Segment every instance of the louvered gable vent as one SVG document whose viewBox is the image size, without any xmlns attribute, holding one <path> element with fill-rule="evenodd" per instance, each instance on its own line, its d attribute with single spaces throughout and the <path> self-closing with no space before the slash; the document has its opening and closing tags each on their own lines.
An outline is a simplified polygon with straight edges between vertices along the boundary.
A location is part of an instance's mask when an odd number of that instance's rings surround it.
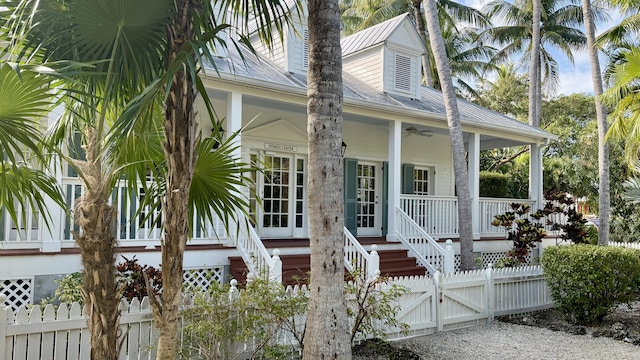
<svg viewBox="0 0 640 360">
<path fill-rule="evenodd" d="M 411 91 L 411 59 L 410 57 L 395 53 L 395 78 L 394 85 L 396 90 L 403 91 Z"/>
<path fill-rule="evenodd" d="M 309 54 L 309 35 L 308 28 L 305 27 L 303 31 L 303 68 L 306 69 L 308 68 Z"/>
</svg>

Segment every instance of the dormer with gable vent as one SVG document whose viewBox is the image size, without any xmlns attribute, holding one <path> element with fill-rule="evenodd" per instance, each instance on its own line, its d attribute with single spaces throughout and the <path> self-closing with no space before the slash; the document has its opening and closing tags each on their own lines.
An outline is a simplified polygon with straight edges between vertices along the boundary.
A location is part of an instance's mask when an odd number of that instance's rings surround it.
<svg viewBox="0 0 640 360">
<path fill-rule="evenodd" d="M 250 36 L 251 43 L 257 52 L 271 60 L 285 71 L 290 73 L 306 75 L 308 66 L 309 51 L 308 50 L 308 37 L 307 12 L 306 2 L 303 2 L 303 8 L 299 15 L 295 9 L 291 9 L 292 22 L 284 32 L 282 41 L 278 32 L 274 27 L 272 35 L 273 42 L 270 50 L 264 43 L 263 44 L 255 33 Z M 292 8 L 294 3 L 291 3 Z"/>
<path fill-rule="evenodd" d="M 381 92 L 413 98 L 421 98 L 421 56 L 426 50 L 408 14 L 404 14 L 342 39 L 343 61 L 343 70 Z"/>
</svg>

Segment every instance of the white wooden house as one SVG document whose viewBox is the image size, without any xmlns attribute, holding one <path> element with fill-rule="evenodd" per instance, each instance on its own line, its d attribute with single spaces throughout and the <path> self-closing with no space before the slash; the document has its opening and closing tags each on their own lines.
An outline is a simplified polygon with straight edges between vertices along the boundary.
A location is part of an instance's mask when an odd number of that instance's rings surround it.
<svg viewBox="0 0 640 360">
<path fill-rule="evenodd" d="M 406 249 L 416 258 L 409 260 L 429 270 L 441 265 L 443 240 L 457 238 L 458 225 L 451 146 L 441 91 L 421 85 L 420 56 L 425 49 L 409 17 L 405 14 L 343 39 L 344 122 L 343 129 L 345 180 L 345 245 L 350 255 L 376 242 L 384 263 L 383 250 Z M 256 192 L 262 200 L 262 206 L 253 206 L 254 228 L 237 236 L 226 236 L 220 223 L 198 225 L 185 253 L 186 280 L 196 284 L 208 281 L 202 275 L 209 269 L 221 280 L 230 272 L 230 257 L 241 256 L 246 261 L 270 262 L 269 253 L 277 246 L 282 256 L 309 253 L 304 241 L 308 236 L 307 198 L 306 67 L 308 57 L 306 20 L 300 18 L 285 32 L 284 41 L 270 51 L 255 40 L 254 46 L 261 53 L 257 57 L 246 53 L 244 62 L 234 48 L 220 52 L 214 64 L 205 64 L 204 82 L 218 115 L 225 118 L 223 125 L 226 135 L 240 130 L 238 154 L 247 162 L 259 160 L 266 164 L 264 172 L 256 175 Z M 535 205 L 542 201 L 542 147 L 556 136 L 461 99 L 458 103 L 467 152 L 473 215 L 474 250 L 480 256 L 504 252 L 509 248 L 502 231 L 490 225 L 494 215 L 505 211 L 513 199 L 489 199 L 479 197 L 479 160 L 481 150 L 522 145 L 531 146 L 529 199 L 521 200 Z M 79 253 L 70 233 L 73 223 L 53 205 L 48 209 L 57 221 L 51 233 L 47 232 L 37 213 L 24 224 L 14 224 L 5 215 L 0 234 L 0 282 L 4 287 L 1 291 L 15 298 L 13 303 L 32 302 L 54 289 L 53 279 L 80 269 Z M 142 263 L 159 266 L 160 229 L 137 218 L 132 218 L 136 205 L 120 200 L 118 223 L 119 252 L 128 257 L 136 256 Z M 80 180 L 70 172 L 57 174 L 70 206 L 81 191 Z M 204 125 L 201 132 L 206 137 L 212 130 Z"/>
</svg>

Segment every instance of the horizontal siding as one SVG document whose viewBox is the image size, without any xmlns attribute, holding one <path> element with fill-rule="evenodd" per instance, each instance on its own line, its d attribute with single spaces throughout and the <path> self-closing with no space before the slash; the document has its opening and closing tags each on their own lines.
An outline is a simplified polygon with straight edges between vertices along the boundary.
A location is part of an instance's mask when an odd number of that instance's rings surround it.
<svg viewBox="0 0 640 360">
<path fill-rule="evenodd" d="M 256 52 L 266 57 L 275 63 L 275 64 L 283 69 L 286 69 L 287 65 L 286 55 L 285 50 L 285 44 L 280 41 L 280 37 L 278 33 L 274 31 L 272 34 L 274 40 L 272 44 L 272 49 L 270 49 L 262 42 L 255 36 L 251 36 L 251 42 Z M 284 42 L 288 41 L 287 40 L 285 35 L 285 37 Z"/>
<path fill-rule="evenodd" d="M 349 56 L 343 60 L 343 71 L 353 76 L 371 86 L 378 91 L 382 92 L 382 59 L 381 52 L 378 48 L 374 48 L 355 55 Z"/>
</svg>

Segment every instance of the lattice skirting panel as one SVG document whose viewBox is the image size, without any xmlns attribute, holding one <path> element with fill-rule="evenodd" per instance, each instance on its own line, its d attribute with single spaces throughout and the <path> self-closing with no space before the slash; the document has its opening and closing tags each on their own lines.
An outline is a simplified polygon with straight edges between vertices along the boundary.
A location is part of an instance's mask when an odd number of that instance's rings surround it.
<svg viewBox="0 0 640 360">
<path fill-rule="evenodd" d="M 0 292 L 6 296 L 5 305 L 12 307 L 14 311 L 18 309 L 18 307 L 32 304 L 33 298 L 33 278 L 22 278 L 20 279 L 14 279 L 0 280 Z"/>
<path fill-rule="evenodd" d="M 184 280 L 183 285 L 185 289 L 192 290 L 198 289 L 203 290 L 207 290 L 212 283 L 215 282 L 221 284 L 224 280 L 224 266 L 218 266 L 203 268 L 186 269 L 184 272 Z"/>
<path fill-rule="evenodd" d="M 489 264 L 495 264 L 501 259 L 506 257 L 507 252 L 489 252 L 481 254 L 482 264 L 482 268 L 485 269 L 487 268 Z M 456 254 L 454 259 L 455 261 L 455 270 L 457 273 L 460 269 L 460 265 L 461 261 L 460 258 L 460 254 Z M 532 255 L 530 253 L 528 256 L 528 263 L 531 263 L 532 259 Z"/>
</svg>

